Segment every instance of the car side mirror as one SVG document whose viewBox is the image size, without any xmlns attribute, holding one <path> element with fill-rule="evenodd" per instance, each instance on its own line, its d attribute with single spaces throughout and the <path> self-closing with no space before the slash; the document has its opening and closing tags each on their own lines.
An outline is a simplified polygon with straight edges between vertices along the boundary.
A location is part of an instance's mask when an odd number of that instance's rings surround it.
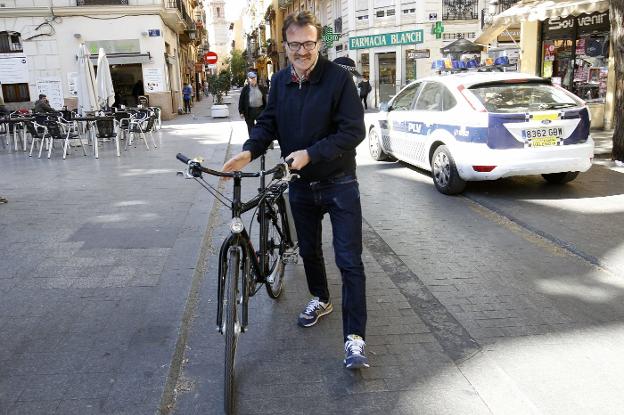
<svg viewBox="0 0 624 415">
<path fill-rule="evenodd" d="M 388 112 L 392 110 L 392 106 L 387 102 L 383 102 L 381 103 L 380 104 L 380 111 Z"/>
</svg>

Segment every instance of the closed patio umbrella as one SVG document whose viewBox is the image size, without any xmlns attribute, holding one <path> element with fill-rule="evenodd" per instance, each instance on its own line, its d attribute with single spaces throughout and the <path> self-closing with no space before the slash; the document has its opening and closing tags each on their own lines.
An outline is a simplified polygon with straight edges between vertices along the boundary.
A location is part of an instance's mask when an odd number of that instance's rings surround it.
<svg viewBox="0 0 624 415">
<path fill-rule="evenodd" d="M 78 108 L 79 113 L 84 115 L 85 112 L 90 111 L 94 111 L 98 109 L 98 97 L 97 93 L 94 68 L 90 60 L 90 54 L 85 44 L 81 44 L 78 53 L 78 80 L 77 84 Z"/>
<path fill-rule="evenodd" d="M 97 87 L 98 103 L 100 108 L 111 107 L 115 100 L 115 94 L 110 69 L 108 60 L 105 52 L 103 48 L 100 48 L 98 57 L 96 83 Z"/>
</svg>

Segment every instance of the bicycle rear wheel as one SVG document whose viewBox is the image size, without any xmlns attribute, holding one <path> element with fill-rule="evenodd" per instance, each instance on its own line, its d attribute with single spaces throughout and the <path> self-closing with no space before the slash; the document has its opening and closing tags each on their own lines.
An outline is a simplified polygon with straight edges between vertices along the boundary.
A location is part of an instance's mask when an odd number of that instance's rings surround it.
<svg viewBox="0 0 624 415">
<path fill-rule="evenodd" d="M 225 413 L 229 414 L 233 413 L 235 401 L 234 390 L 235 381 L 234 366 L 236 349 L 238 336 L 240 332 L 240 324 L 238 320 L 237 306 L 238 290 L 238 284 L 240 269 L 240 253 L 237 248 L 231 247 L 228 252 L 228 265 L 225 286 L 224 311 L 225 317 L 225 355 L 224 378 L 224 405 Z"/>
<path fill-rule="evenodd" d="M 279 203 L 275 202 L 271 206 L 267 206 L 267 212 L 269 219 L 267 222 L 267 256 L 269 272 L 266 283 L 267 292 L 270 298 L 277 299 L 280 295 L 283 288 L 285 267 L 284 260 L 284 253 L 286 249 L 286 239 L 284 221 L 286 220 L 283 208 Z"/>
</svg>

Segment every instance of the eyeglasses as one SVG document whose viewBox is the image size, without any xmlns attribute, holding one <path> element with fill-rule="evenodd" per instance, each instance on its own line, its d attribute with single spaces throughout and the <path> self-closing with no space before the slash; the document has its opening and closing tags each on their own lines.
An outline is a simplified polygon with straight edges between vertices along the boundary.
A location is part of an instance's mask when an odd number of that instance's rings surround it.
<svg viewBox="0 0 624 415">
<path fill-rule="evenodd" d="M 286 42 L 286 43 L 291 51 L 295 52 L 299 51 L 302 46 L 305 50 L 310 51 L 314 49 L 316 47 L 317 43 L 316 41 L 307 41 L 302 43 L 298 42 Z"/>
</svg>

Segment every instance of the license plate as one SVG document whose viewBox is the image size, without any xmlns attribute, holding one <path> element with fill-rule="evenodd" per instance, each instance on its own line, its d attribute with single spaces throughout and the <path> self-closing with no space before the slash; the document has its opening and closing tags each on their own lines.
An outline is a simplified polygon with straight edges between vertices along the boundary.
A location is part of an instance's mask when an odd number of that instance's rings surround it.
<svg viewBox="0 0 624 415">
<path fill-rule="evenodd" d="M 561 127 L 544 127 L 540 128 L 527 129 L 522 131 L 522 135 L 527 145 L 531 147 L 536 147 L 553 146 L 558 145 L 563 137 L 563 132 Z"/>
</svg>

